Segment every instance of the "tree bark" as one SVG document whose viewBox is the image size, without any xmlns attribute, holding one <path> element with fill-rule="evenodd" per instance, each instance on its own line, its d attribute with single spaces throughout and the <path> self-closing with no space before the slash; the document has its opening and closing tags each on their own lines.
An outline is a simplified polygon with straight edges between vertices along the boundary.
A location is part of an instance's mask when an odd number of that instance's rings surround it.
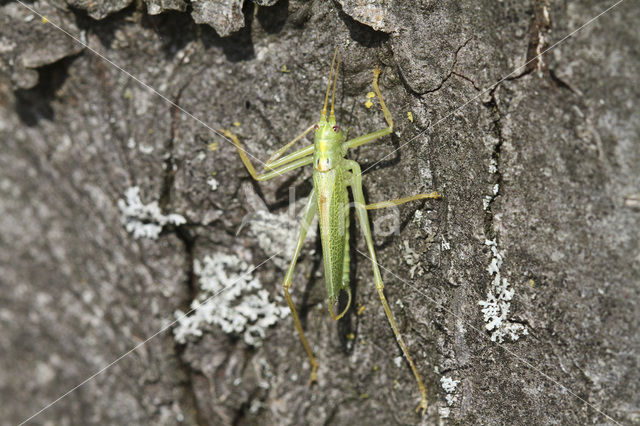
<svg viewBox="0 0 640 426">
<path fill-rule="evenodd" d="M 640 422 L 639 355 L 640 222 L 639 7 L 627 0 L 581 28 L 615 2 L 535 0 L 521 1 L 357 1 L 177 1 L 41 0 L 29 3 L 3 2 L 0 15 L 0 248 L 0 424 L 189 424 L 599 424 Z M 254 346 L 243 333 L 227 333 L 215 324 L 201 326 L 202 335 L 176 340 L 174 318 L 205 297 L 201 267 L 207 257 L 226 255 L 242 261 L 274 306 L 285 308 L 281 284 L 289 258 L 280 252 L 295 237 L 298 220 L 287 214 L 292 187 L 298 210 L 311 189 L 310 167 L 260 184 L 253 183 L 232 144 L 214 131 L 228 128 L 238 135 L 250 154 L 263 160 L 319 118 L 335 45 L 342 52 L 336 106 L 339 123 L 353 137 L 386 127 L 378 102 L 366 108 L 374 66 L 382 67 L 381 89 L 395 122 L 394 134 L 348 154 L 361 164 L 369 203 L 437 190 L 443 197 L 370 213 L 386 295 L 429 393 L 429 409 L 423 417 L 413 412 L 420 395 L 380 305 L 358 223 L 350 226 L 354 303 L 349 315 L 336 324 L 327 313 L 318 236 L 309 239 L 297 266 L 292 294 L 318 362 L 318 384 L 308 387 L 309 363 L 289 315 L 278 320 Z M 127 189 L 137 187 L 144 205 L 157 201 L 160 213 L 141 219 L 125 215 Z M 128 226 L 147 231 L 145 225 L 159 226 L 159 235 L 135 238 Z M 396 233 L 384 233 L 388 221 L 400 224 Z"/>
</svg>

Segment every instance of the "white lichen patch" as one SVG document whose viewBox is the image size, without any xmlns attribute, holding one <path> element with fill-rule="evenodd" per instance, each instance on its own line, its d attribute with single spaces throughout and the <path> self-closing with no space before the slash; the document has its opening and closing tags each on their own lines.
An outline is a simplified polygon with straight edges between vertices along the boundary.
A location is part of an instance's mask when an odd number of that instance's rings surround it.
<svg viewBox="0 0 640 426">
<path fill-rule="evenodd" d="M 444 236 L 442 236 L 442 242 L 441 246 L 442 250 L 450 250 L 451 248 L 450 243 L 446 240 Z"/>
<path fill-rule="evenodd" d="M 398 356 L 393 359 L 395 366 L 399 368 L 402 366 L 403 362 L 403 357 L 402 356 Z"/>
<path fill-rule="evenodd" d="M 244 188 L 248 203 L 253 210 L 244 217 L 240 229 L 247 225 L 250 233 L 257 241 L 262 250 L 269 256 L 275 256 L 272 260 L 280 269 L 286 269 L 291 261 L 302 224 L 302 216 L 304 209 L 297 206 L 306 206 L 308 197 L 291 203 L 287 211 L 276 213 L 269 212 L 266 205 L 247 185 Z M 316 237 L 317 217 L 308 228 L 305 242 L 314 241 Z"/>
<path fill-rule="evenodd" d="M 209 179 L 208 178 L 207 183 L 213 192 L 217 190 L 219 185 L 218 181 L 214 178 L 213 177 Z"/>
<path fill-rule="evenodd" d="M 153 152 L 154 148 L 152 145 L 139 145 L 139 151 L 144 154 L 150 154 Z"/>
<path fill-rule="evenodd" d="M 174 313 L 177 323 L 173 331 L 175 340 L 183 345 L 190 336 L 201 337 L 205 327 L 213 325 L 220 327 L 225 333 L 241 335 L 248 345 L 260 346 L 265 336 L 266 329 L 288 314 L 288 309 L 271 302 L 268 293 L 262 286 L 258 279 L 252 276 L 253 266 L 234 255 L 219 253 L 212 256 L 206 256 L 202 262 L 195 260 L 194 265 L 194 272 L 199 278 L 200 295 L 191 303 L 191 310 L 188 315 L 179 310 Z"/>
<path fill-rule="evenodd" d="M 450 414 L 450 408 L 446 407 L 439 407 L 438 412 L 440 417 L 443 418 L 449 418 Z"/>
<path fill-rule="evenodd" d="M 237 231 L 237 236 L 247 226 L 249 233 L 258 243 L 261 248 L 271 259 L 279 268 L 285 269 L 289 266 L 292 257 L 302 224 L 302 214 L 306 205 L 308 198 L 294 201 L 294 193 L 290 192 L 290 204 L 287 210 L 279 213 L 271 213 L 261 197 L 253 190 L 252 185 L 248 184 L 243 186 L 247 206 L 250 211 L 242 218 L 242 222 Z M 315 241 L 317 225 L 316 217 L 308 228 L 305 243 Z"/>
<path fill-rule="evenodd" d="M 495 158 L 492 158 L 490 162 L 489 169 L 490 174 L 492 174 L 492 175 L 497 173 L 497 162 Z"/>
<path fill-rule="evenodd" d="M 141 201 L 139 187 L 136 186 L 128 188 L 125 192 L 125 199 L 118 200 L 118 206 L 121 212 L 121 221 L 129 233 L 133 234 L 134 239 L 143 238 L 157 239 L 163 227 L 170 224 L 179 225 L 186 223 L 186 219 L 182 215 L 176 214 L 172 214 L 164 215 L 161 210 L 156 200 L 146 205 Z"/>
<path fill-rule="evenodd" d="M 486 300 L 478 302 L 482 307 L 486 329 L 491 332 L 491 340 L 501 343 L 504 341 L 504 337 L 507 336 L 513 341 L 519 340 L 520 335 L 528 335 L 528 330 L 524 325 L 511 322 L 508 318 L 510 307 L 510 302 L 514 295 L 514 290 L 510 289 L 510 285 L 507 279 L 502 277 L 500 271 L 503 259 L 497 248 L 496 240 L 486 240 L 485 244 L 491 248 L 492 255 L 492 259 L 487 269 L 489 275 L 493 277 L 492 284 Z"/>
<path fill-rule="evenodd" d="M 485 196 L 483 200 L 483 208 L 485 211 L 488 210 L 490 203 L 494 200 L 497 195 L 499 191 L 499 184 L 496 183 L 493 187 L 492 192 L 492 194 L 490 195 Z"/>
<path fill-rule="evenodd" d="M 409 246 L 409 242 L 405 239 L 404 244 L 403 258 L 409 267 L 410 265 L 410 277 L 413 279 L 415 275 L 422 276 L 425 272 L 425 271 L 420 261 L 420 256 L 414 249 Z"/>
<path fill-rule="evenodd" d="M 442 376 L 440 382 L 441 380 L 441 385 L 446 394 L 445 397 L 448 405 L 450 406 L 457 401 L 457 396 L 455 393 L 457 386 L 460 382 L 460 380 L 454 380 L 450 377 Z"/>
<path fill-rule="evenodd" d="M 421 210 L 417 210 L 414 212 L 414 216 L 412 221 L 418 225 L 418 227 L 421 223 L 423 218 L 423 213 Z"/>
<path fill-rule="evenodd" d="M 488 195 L 484 197 L 483 202 L 483 208 L 485 211 L 489 209 L 488 208 L 490 204 L 493 199 L 493 197 L 489 195 Z"/>
<path fill-rule="evenodd" d="M 259 245 L 266 254 L 270 256 L 274 256 L 273 261 L 279 268 L 284 269 L 288 267 L 294 252 L 301 224 L 299 218 L 295 218 L 286 213 L 272 213 L 266 210 L 259 210 L 247 216 L 246 220 L 248 223 L 251 235 L 257 239 Z M 316 233 L 316 227 L 315 222 L 309 228 L 306 241 L 314 241 Z"/>
</svg>

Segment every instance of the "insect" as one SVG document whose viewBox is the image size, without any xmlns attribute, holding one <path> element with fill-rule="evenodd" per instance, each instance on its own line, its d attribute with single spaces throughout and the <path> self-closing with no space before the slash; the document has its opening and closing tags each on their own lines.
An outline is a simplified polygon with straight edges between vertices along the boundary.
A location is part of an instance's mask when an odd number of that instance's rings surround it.
<svg viewBox="0 0 640 426">
<path fill-rule="evenodd" d="M 348 311 L 351 301 L 351 291 L 349 281 L 350 256 L 349 251 L 349 206 L 354 206 L 372 263 L 375 285 L 386 315 L 400 347 L 409 364 L 421 393 L 421 401 L 416 410 L 426 411 L 427 405 L 426 388 L 402 338 L 383 291 L 383 283 L 376 258 L 367 210 L 389 207 L 415 200 L 441 198 L 437 192 L 422 194 L 367 205 L 363 194 L 361 168 L 357 162 L 346 158 L 348 150 L 374 141 L 393 132 L 393 123 L 391 114 L 385 104 L 378 85 L 380 70 L 377 66 L 373 72 L 373 86 L 388 126 L 383 129 L 348 140 L 336 122 L 334 107 L 335 92 L 340 61 L 340 56 L 336 64 L 337 47 L 333 57 L 323 108 L 319 120 L 272 155 L 266 163 L 264 173 L 258 174 L 243 148 L 237 136 L 228 130 L 221 130 L 235 145 L 242 161 L 250 174 L 257 181 L 269 180 L 289 171 L 313 164 L 313 188 L 304 209 L 302 223 L 292 259 L 283 282 L 284 295 L 291 311 L 294 323 L 311 365 L 310 385 L 317 380 L 317 370 L 318 364 L 306 338 L 290 293 L 294 269 L 309 227 L 317 213 L 319 221 L 329 311 L 332 318 L 337 321 Z M 282 157 L 282 155 L 311 131 L 315 132 L 314 143 Z M 337 314 L 333 310 L 342 291 L 347 292 L 348 300 L 345 308 Z M 327 116 L 327 106 L 333 78 L 330 112 Z M 354 202 L 350 205 L 347 188 L 351 190 Z"/>
</svg>

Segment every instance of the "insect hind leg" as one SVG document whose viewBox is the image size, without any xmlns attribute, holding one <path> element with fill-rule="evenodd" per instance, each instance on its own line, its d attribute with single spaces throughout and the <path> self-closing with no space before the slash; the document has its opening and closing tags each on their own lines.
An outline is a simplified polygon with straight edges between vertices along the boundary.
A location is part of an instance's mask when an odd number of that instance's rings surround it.
<svg viewBox="0 0 640 426">
<path fill-rule="evenodd" d="M 375 285 L 386 316 L 398 343 L 413 373 L 421 395 L 421 400 L 415 411 L 421 411 L 423 416 L 427 409 L 427 393 L 421 377 L 415 364 L 402 337 L 394 317 L 384 293 L 384 287 L 377 261 L 366 208 L 366 204 L 362 188 L 362 182 L 360 166 L 354 161 L 349 161 L 350 166 L 353 174 L 351 186 L 356 208 L 359 223 L 367 245 L 369 259 L 372 264 Z"/>
<path fill-rule="evenodd" d="M 291 312 L 295 327 L 311 364 L 311 371 L 308 385 L 312 385 L 317 379 L 317 372 L 318 364 L 307 340 L 305 334 L 292 298 L 289 291 L 292 286 L 292 279 L 295 266 L 300 253 L 309 227 L 310 227 L 317 210 L 317 203 L 314 189 L 310 195 L 306 205 L 303 220 L 292 259 L 283 282 L 283 289 L 286 300 Z"/>
</svg>

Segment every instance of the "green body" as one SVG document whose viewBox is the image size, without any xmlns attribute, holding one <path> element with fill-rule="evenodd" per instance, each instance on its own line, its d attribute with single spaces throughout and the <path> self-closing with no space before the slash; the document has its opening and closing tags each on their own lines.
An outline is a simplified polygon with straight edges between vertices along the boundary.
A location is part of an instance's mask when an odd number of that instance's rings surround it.
<svg viewBox="0 0 640 426">
<path fill-rule="evenodd" d="M 335 117 L 330 117 L 328 121 L 324 115 L 319 122 L 315 133 L 314 152 L 314 167 L 313 178 L 322 246 L 328 304 L 332 317 L 338 318 L 348 310 L 351 298 L 351 293 L 349 285 L 349 234 L 348 230 L 349 218 L 349 202 L 347 187 L 351 183 L 352 174 L 348 169 L 349 162 L 345 159 L 346 150 L 343 146 L 344 137 L 335 122 Z M 335 315 L 333 309 L 341 291 L 345 291 L 349 298 L 349 302 L 341 314 Z"/>
</svg>

